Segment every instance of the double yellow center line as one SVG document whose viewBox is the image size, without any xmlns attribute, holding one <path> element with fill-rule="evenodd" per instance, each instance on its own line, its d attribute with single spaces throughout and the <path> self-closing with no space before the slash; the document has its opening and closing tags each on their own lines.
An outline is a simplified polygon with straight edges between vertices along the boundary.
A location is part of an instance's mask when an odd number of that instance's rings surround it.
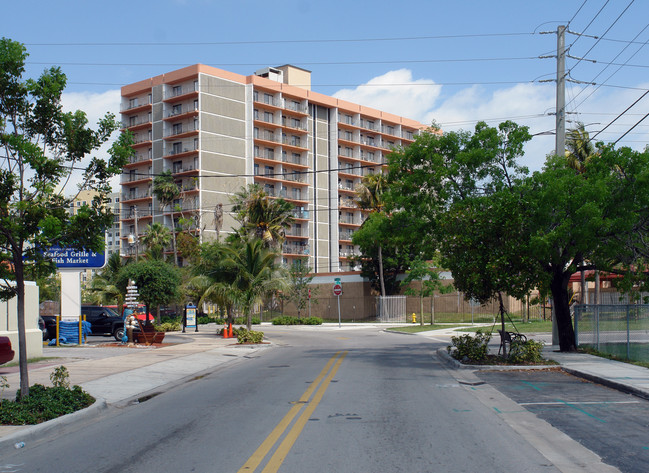
<svg viewBox="0 0 649 473">
<path fill-rule="evenodd" d="M 292 447 L 317 406 L 322 399 L 330 383 L 348 352 L 335 353 L 314 381 L 258 448 L 237 473 L 250 473 L 255 471 L 302 409 L 305 408 L 302 413 L 279 445 L 261 473 L 277 472 Z"/>
</svg>

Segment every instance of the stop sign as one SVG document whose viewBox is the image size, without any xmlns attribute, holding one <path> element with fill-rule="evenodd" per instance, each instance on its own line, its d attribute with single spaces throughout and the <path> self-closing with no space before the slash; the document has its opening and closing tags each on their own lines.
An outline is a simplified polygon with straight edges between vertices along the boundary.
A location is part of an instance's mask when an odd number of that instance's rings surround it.
<svg viewBox="0 0 649 473">
<path fill-rule="evenodd" d="M 342 285 L 340 284 L 334 284 L 333 288 L 333 292 L 335 296 L 340 296 L 342 293 Z"/>
</svg>

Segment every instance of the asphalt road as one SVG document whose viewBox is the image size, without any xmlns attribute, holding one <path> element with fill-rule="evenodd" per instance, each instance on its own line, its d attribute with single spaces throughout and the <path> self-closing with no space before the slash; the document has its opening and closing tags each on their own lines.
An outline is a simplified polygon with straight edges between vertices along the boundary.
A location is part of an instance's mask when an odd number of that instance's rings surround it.
<svg viewBox="0 0 649 473">
<path fill-rule="evenodd" d="M 621 471 L 643 473 L 649 471 L 649 401 L 627 394 L 555 370 L 545 371 L 481 372 L 478 376 L 526 409 L 565 433 L 602 457 L 606 463 L 617 466 Z"/>
<path fill-rule="evenodd" d="M 32 443 L 0 461 L 0 472 L 230 472 L 448 472 L 503 471 L 556 472 L 553 462 L 567 461 L 563 456 L 551 461 L 534 444 L 551 445 L 557 431 L 531 415 L 522 422 L 523 430 L 494 407 L 512 402 L 490 387 L 459 380 L 438 361 L 433 352 L 443 344 L 421 337 L 387 333 L 374 329 L 302 331 L 298 328 L 269 327 L 266 334 L 278 347 L 224 367 L 215 373 L 126 408 L 109 410 L 104 416 L 41 443 Z M 566 451 L 576 450 L 568 439 L 559 438 Z M 581 462 L 589 471 L 598 471 Z"/>
</svg>

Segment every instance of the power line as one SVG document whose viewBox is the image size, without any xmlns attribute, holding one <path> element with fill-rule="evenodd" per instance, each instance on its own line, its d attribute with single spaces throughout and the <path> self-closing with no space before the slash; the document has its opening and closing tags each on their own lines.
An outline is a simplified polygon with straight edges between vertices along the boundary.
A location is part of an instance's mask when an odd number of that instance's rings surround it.
<svg viewBox="0 0 649 473">
<path fill-rule="evenodd" d="M 27 46 L 86 46 L 90 47 L 107 46 L 125 46 L 129 47 L 138 46 L 159 46 L 163 47 L 176 46 L 208 46 L 231 45 L 302 44 L 319 43 L 370 42 L 403 41 L 440 39 L 471 38 L 500 37 L 523 36 L 529 36 L 535 34 L 531 32 L 511 32 L 509 33 L 480 33 L 448 35 L 398 37 L 354 38 L 335 38 L 311 39 L 289 40 L 271 40 L 227 41 L 205 42 L 62 42 L 40 43 L 23 43 Z"/>
</svg>

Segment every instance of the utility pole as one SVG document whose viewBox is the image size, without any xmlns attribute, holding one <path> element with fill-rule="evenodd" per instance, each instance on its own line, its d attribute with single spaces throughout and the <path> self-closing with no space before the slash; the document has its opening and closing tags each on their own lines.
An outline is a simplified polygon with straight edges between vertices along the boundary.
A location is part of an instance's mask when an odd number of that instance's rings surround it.
<svg viewBox="0 0 649 473">
<path fill-rule="evenodd" d="M 565 107 L 565 80 L 566 76 L 565 69 L 565 26 L 559 26 L 557 30 L 557 57 L 556 100 L 556 136 L 555 151 L 556 155 L 563 156 L 565 153 L 565 126 L 566 122 Z"/>
<path fill-rule="evenodd" d="M 136 205 L 133 210 L 134 214 L 135 237 L 135 252 L 136 252 L 135 256 L 136 262 L 138 261 L 139 251 L 139 241 L 138 220 L 138 209 Z"/>
<path fill-rule="evenodd" d="M 565 80 L 566 76 L 565 69 L 565 26 L 561 25 L 557 29 L 557 67 L 556 90 L 556 104 L 555 117 L 556 121 L 555 134 L 556 139 L 555 144 L 555 154 L 559 156 L 565 155 L 565 126 L 566 122 L 565 105 Z M 553 301 L 552 308 L 552 345 L 559 345 L 559 337 L 556 316 L 555 305 Z"/>
</svg>

